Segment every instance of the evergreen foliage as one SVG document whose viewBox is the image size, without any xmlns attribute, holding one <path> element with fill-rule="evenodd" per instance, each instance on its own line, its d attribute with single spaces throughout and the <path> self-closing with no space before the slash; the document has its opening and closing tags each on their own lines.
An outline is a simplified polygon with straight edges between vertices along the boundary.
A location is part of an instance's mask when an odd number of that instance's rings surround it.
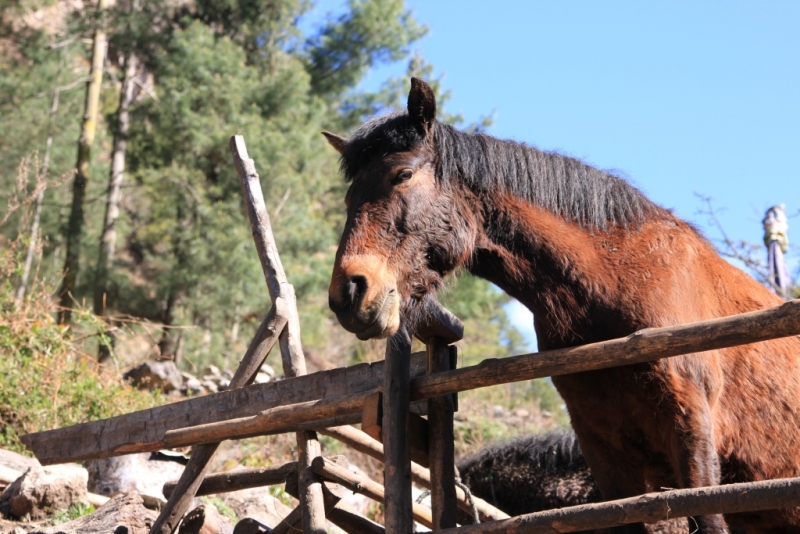
<svg viewBox="0 0 800 534">
<path fill-rule="evenodd" d="M 338 172 L 338 156 L 319 133 L 324 129 L 346 134 L 365 117 L 404 103 L 409 78 L 388 80 L 380 92 L 368 93 L 355 89 L 369 68 L 388 61 L 408 60 L 409 73 L 432 80 L 441 104 L 448 96 L 423 58 L 409 55 L 410 45 L 427 31 L 398 0 L 351 0 L 345 10 L 304 35 L 298 22 L 313 5 L 304 0 L 197 0 L 190 2 L 139 2 L 120 0 L 105 16 L 110 42 L 101 106 L 103 117 L 93 152 L 76 305 L 92 301 L 95 262 L 102 230 L 111 141 L 125 54 L 133 50 L 143 65 L 131 114 L 116 255 L 109 276 L 107 300 L 110 312 L 122 329 L 132 320 L 166 324 L 162 338 L 152 340 L 151 353 L 184 357 L 189 368 L 211 363 L 234 368 L 270 303 L 244 212 L 238 181 L 228 149 L 230 135 L 243 134 L 259 171 L 281 257 L 298 297 L 304 345 L 309 353 L 338 366 L 379 357 L 383 350 L 345 335 L 327 308 L 327 285 L 343 221 L 345 184 Z M 58 286 L 63 256 L 62 237 L 70 203 L 69 188 L 61 184 L 71 181 L 91 44 L 87 42 L 95 20 L 93 9 L 72 12 L 66 4 L 21 0 L 0 7 L 0 117 L 0 196 L 14 188 L 19 160 L 44 152 L 53 92 L 61 87 L 59 111 L 54 115 L 50 182 L 42 212 L 42 246 L 37 263 L 38 277 L 50 288 Z M 466 322 L 465 363 L 522 352 L 524 343 L 502 309 L 508 298 L 483 281 L 463 275 L 443 298 L 445 304 Z M 4 349 L 15 358 L 33 358 L 45 348 L 3 329 Z M 30 220 L 13 214 L 0 230 L 7 243 L 28 239 Z M 473 129 L 485 127 L 490 122 L 465 126 L 460 116 L 439 115 L 449 122 Z M 67 336 L 41 317 L 46 330 L 35 336 Z M 3 272 L 5 289 L 12 290 L 19 273 Z M 43 18 L 24 16 L 39 9 Z"/>
</svg>

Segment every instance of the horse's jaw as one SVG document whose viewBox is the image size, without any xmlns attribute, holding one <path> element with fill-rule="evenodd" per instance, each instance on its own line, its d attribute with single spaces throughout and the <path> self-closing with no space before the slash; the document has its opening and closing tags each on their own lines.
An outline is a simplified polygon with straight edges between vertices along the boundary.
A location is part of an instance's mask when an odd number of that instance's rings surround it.
<svg viewBox="0 0 800 534">
<path fill-rule="evenodd" d="M 363 340 L 388 338 L 399 330 L 400 322 L 400 299 L 395 288 L 386 288 L 382 295 L 368 303 L 362 303 L 357 308 L 343 310 L 332 305 L 338 321 L 346 330 L 356 335 L 358 339 Z"/>
</svg>

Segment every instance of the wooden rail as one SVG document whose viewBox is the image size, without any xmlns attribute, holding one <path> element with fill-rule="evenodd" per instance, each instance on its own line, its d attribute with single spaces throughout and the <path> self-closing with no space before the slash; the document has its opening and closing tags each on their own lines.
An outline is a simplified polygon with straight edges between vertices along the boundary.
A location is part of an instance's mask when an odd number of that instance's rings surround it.
<svg viewBox="0 0 800 534">
<path fill-rule="evenodd" d="M 519 516 L 505 520 L 438 531 L 442 534 L 559 534 L 614 527 L 641 522 L 650 523 L 666 519 L 723 513 L 751 512 L 795 507 L 800 505 L 800 477 L 688 489 L 672 490 L 624 499 L 544 511 Z"/>
<path fill-rule="evenodd" d="M 477 388 L 543 377 L 644 362 L 681 354 L 699 352 L 800 334 L 800 299 L 769 309 L 689 324 L 643 330 L 624 338 L 575 347 L 498 359 L 488 359 L 475 366 L 423 376 L 424 355 L 420 354 L 411 371 L 410 396 L 412 400 L 420 400 Z M 212 407 L 220 412 L 212 415 L 218 421 L 233 419 L 243 411 L 253 414 L 282 405 L 309 402 L 322 397 L 334 405 L 337 398 L 346 403 L 354 392 L 374 393 L 381 387 L 383 370 L 381 362 L 309 374 L 302 377 L 220 393 L 105 420 L 21 436 L 21 440 L 32 450 L 43 465 L 110 456 L 160 447 L 168 430 L 204 424 Z M 270 430 L 267 423 L 264 432 L 293 431 L 294 426 Z M 360 412 L 351 405 L 344 415 L 360 416 Z M 308 428 L 320 425 L 311 418 L 303 423 Z M 232 433 L 227 439 L 237 437 Z"/>
</svg>

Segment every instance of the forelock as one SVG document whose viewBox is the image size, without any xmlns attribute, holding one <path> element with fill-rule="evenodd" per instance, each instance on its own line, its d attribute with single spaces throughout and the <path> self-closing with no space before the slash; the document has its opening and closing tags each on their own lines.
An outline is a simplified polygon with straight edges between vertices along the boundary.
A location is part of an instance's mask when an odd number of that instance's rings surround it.
<svg viewBox="0 0 800 534">
<path fill-rule="evenodd" d="M 415 129 L 406 110 L 400 110 L 371 119 L 359 127 L 347 140 L 340 162 L 341 169 L 347 181 L 352 180 L 359 169 L 366 165 L 375 158 L 392 153 L 411 150 L 423 143 L 423 139 Z"/>
</svg>

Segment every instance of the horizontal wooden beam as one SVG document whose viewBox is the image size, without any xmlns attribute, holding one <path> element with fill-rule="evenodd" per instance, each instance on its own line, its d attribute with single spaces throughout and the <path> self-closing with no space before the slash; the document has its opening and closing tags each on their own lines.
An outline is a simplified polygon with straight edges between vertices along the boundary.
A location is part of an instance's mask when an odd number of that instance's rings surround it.
<svg viewBox="0 0 800 534">
<path fill-rule="evenodd" d="M 475 366 L 425 376 L 425 355 L 421 353 L 411 357 L 411 399 L 420 400 L 467 390 L 542 377 L 586 371 L 655 360 L 660 358 L 722 348 L 800 334 L 800 299 L 774 308 L 684 325 L 642 330 L 624 338 L 569 348 L 498 359 L 488 359 Z M 145 442 L 163 443 L 167 431 L 256 415 L 266 410 L 282 406 L 323 401 L 334 405 L 337 399 L 345 401 L 355 394 L 369 394 L 379 390 L 383 380 L 382 361 L 331 370 L 266 384 L 256 385 L 167 405 L 105 420 L 22 436 L 22 440 L 44 465 L 104 457 L 132 452 L 132 447 Z M 320 420 L 308 419 L 289 428 L 272 429 L 289 432 L 301 427 L 320 426 Z M 336 418 L 326 418 L 326 424 L 356 414 L 340 412 Z M 308 407 L 309 415 L 319 416 L 314 407 Z"/>
<path fill-rule="evenodd" d="M 219 442 L 223 440 L 248 438 L 279 430 L 285 432 L 303 422 L 311 420 L 323 420 L 337 413 L 359 413 L 368 394 L 356 394 L 347 396 L 312 401 L 275 407 L 252 416 L 166 431 L 162 441 L 158 444 L 148 444 L 148 449 L 175 448 L 198 444 Z M 137 444 L 130 447 L 139 453 L 142 446 Z"/>
<path fill-rule="evenodd" d="M 285 483 L 289 474 L 296 472 L 296 462 L 290 462 L 277 467 L 246 469 L 211 474 L 206 476 L 196 492 L 196 496 L 210 495 L 272 485 L 281 485 Z M 163 484 L 163 494 L 168 500 L 174 489 L 177 481 L 173 481 Z"/>
<path fill-rule="evenodd" d="M 785 337 L 800 335 L 800 300 L 796 299 L 773 308 L 688 324 L 641 330 L 623 338 L 573 347 L 498 359 L 485 359 L 478 365 L 451 371 L 420 376 L 411 380 L 411 400 L 420 400 L 457 392 L 507 383 L 653 361 L 661 358 L 724 348 Z"/>
<path fill-rule="evenodd" d="M 724 513 L 737 513 L 797 507 L 800 503 L 800 478 L 793 478 L 688 489 L 672 490 L 612 501 L 570 507 L 527 514 L 505 520 L 437 531 L 442 534 L 548 534 L 576 532 L 615 527 L 638 522 L 651 523 L 666 519 Z"/>
<path fill-rule="evenodd" d="M 341 397 L 356 393 L 377 391 L 383 383 L 383 360 L 369 364 L 365 363 L 263 384 L 257 384 L 169 404 L 111 418 L 58 429 L 23 435 L 21 439 L 43 465 L 110 457 L 134 451 L 136 445 L 150 444 L 154 446 L 163 441 L 167 431 L 255 415 L 266 410 L 285 405 Z M 411 359 L 411 377 L 420 376 L 426 372 L 425 353 L 415 353 Z M 355 414 L 338 414 L 325 424 L 347 424 L 360 421 L 360 412 Z M 296 428 L 319 426 L 311 421 Z M 417 405 L 416 410 L 423 411 L 428 407 Z"/>
</svg>

